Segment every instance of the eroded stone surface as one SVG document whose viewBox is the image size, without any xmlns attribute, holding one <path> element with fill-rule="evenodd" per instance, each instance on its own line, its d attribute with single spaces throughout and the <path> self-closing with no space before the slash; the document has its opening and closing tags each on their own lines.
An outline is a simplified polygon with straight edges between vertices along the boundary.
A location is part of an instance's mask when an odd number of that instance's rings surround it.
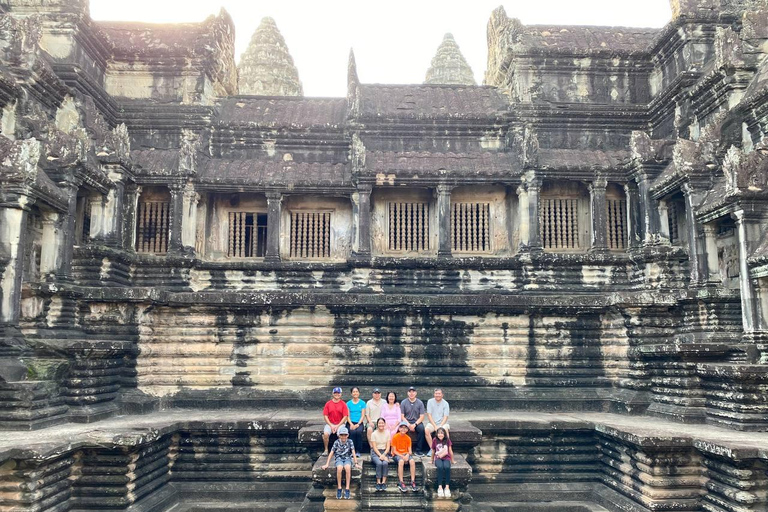
<svg viewBox="0 0 768 512">
<path fill-rule="evenodd" d="M 298 73 L 283 37 L 272 18 L 266 17 L 261 22 L 254 33 L 248 47 L 241 57 L 240 63 L 238 67 L 239 75 L 239 88 L 240 94 L 273 96 L 303 96 L 303 90 Z"/>
</svg>

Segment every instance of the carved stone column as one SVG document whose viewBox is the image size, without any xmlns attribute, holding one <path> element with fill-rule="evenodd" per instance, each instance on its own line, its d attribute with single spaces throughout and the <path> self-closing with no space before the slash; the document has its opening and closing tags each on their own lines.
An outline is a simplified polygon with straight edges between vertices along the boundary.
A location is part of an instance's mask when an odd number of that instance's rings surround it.
<svg viewBox="0 0 768 512">
<path fill-rule="evenodd" d="M 661 220 L 661 206 L 656 207 L 656 200 L 653 199 L 650 192 L 651 185 L 651 181 L 647 175 L 643 174 L 638 180 L 637 185 L 637 193 L 639 201 L 640 226 L 642 243 L 645 245 L 655 245 L 658 240 L 658 236 L 666 231 L 666 237 L 669 238 L 666 210 L 664 212 L 665 217 Z"/>
<path fill-rule="evenodd" d="M 691 186 L 686 183 L 681 187 L 684 195 L 685 203 L 686 219 L 689 255 L 690 280 L 692 284 L 700 284 L 704 282 L 708 279 L 708 275 L 704 244 L 704 239 L 701 227 L 695 216 L 695 208 L 699 203 L 701 198 L 699 193 L 695 192 Z"/>
<path fill-rule="evenodd" d="M 669 227 L 668 206 L 665 200 L 661 200 L 663 201 L 659 201 L 657 210 L 660 223 L 659 224 L 659 234 L 668 241 L 671 239 Z"/>
<path fill-rule="evenodd" d="M 438 185 L 436 190 L 437 194 L 437 210 L 438 232 L 438 257 L 451 257 L 452 253 L 451 236 L 451 193 L 452 187 L 445 185 Z"/>
<path fill-rule="evenodd" d="M 519 229 L 518 233 L 519 237 L 519 244 L 518 251 L 523 252 L 527 251 L 529 246 L 530 228 L 528 209 L 529 208 L 528 193 L 525 186 L 522 185 L 517 188 L 516 192 L 518 196 L 518 223 Z"/>
<path fill-rule="evenodd" d="M 0 204 L 0 255 L 6 262 L 4 267 L 0 265 L 0 324 L 14 326 L 18 324 L 20 309 L 22 281 L 24 262 L 24 249 L 26 245 L 28 210 L 34 200 L 24 194 Z"/>
<path fill-rule="evenodd" d="M 188 183 L 183 192 L 183 203 L 182 230 L 181 239 L 184 252 L 190 254 L 195 254 L 197 227 L 197 207 L 200 197 L 196 192 L 192 184 Z"/>
<path fill-rule="evenodd" d="M 750 230 L 748 224 L 749 220 L 743 209 L 733 213 L 732 216 L 736 222 L 739 256 L 739 280 L 741 300 L 742 320 L 745 334 L 750 334 L 754 332 L 756 328 L 756 300 L 755 291 L 753 286 L 749 274 L 748 258 L 750 254 L 751 243 L 750 236 Z"/>
<path fill-rule="evenodd" d="M 77 196 L 79 184 L 73 180 L 68 179 L 60 184 L 68 195 L 68 209 L 62 222 L 62 243 L 60 247 L 59 261 L 60 263 L 58 270 L 57 276 L 59 280 L 67 281 L 71 279 L 71 269 L 74 252 L 76 222 L 77 206 Z"/>
<path fill-rule="evenodd" d="M 123 235 L 124 237 L 123 225 L 126 215 L 125 216 L 126 204 L 125 199 L 126 189 L 125 174 L 117 170 L 111 170 L 108 175 L 114 185 L 107 195 L 104 204 L 104 220 L 102 237 L 106 245 L 113 247 L 123 247 Z"/>
<path fill-rule="evenodd" d="M 543 247 L 541 237 L 540 214 L 540 202 L 541 180 L 538 178 L 533 178 L 528 184 L 527 188 L 528 204 L 529 240 L 529 250 L 532 252 L 539 252 L 543 251 Z"/>
<path fill-rule="evenodd" d="M 589 184 L 592 227 L 590 252 L 607 252 L 607 202 L 606 197 L 607 179 L 600 178 Z"/>
<path fill-rule="evenodd" d="M 361 259 L 366 259 L 371 257 L 371 201 L 372 185 L 359 185 L 357 193 L 357 227 L 356 231 L 357 239 L 357 249 L 355 253 L 355 257 Z"/>
<path fill-rule="evenodd" d="M 179 255 L 183 253 L 182 236 L 182 225 L 184 213 L 184 190 L 182 184 L 172 184 L 170 188 L 171 201 L 169 247 L 169 253 L 173 253 Z"/>
<path fill-rule="evenodd" d="M 627 240 L 629 249 L 637 247 L 641 239 L 641 233 L 638 232 L 640 225 L 638 213 L 640 201 L 638 188 L 633 181 L 624 185 L 627 208 L 627 218 L 625 219 L 627 227 Z"/>
<path fill-rule="evenodd" d="M 125 210 L 122 219 L 122 248 L 128 250 L 135 250 L 136 224 L 136 215 L 139 198 L 141 194 L 141 188 L 135 183 L 131 182 L 126 185 L 124 198 Z"/>
<path fill-rule="evenodd" d="M 59 245 L 64 242 L 61 236 L 61 215 L 56 212 L 49 211 L 45 211 L 42 218 L 43 226 L 43 230 L 41 244 L 42 248 L 41 253 L 40 272 L 41 280 L 48 280 L 55 276 L 58 266 L 58 257 L 60 253 Z"/>
<path fill-rule="evenodd" d="M 282 213 L 282 204 L 283 194 L 278 191 L 270 191 L 266 193 L 268 207 L 267 230 L 267 244 L 265 257 L 265 261 L 274 262 L 280 261 L 280 221 Z"/>
<path fill-rule="evenodd" d="M 720 276 L 716 232 L 717 230 L 715 224 L 709 223 L 703 226 L 705 241 L 705 245 L 707 268 L 707 281 L 711 283 L 716 283 L 720 282 Z"/>
</svg>

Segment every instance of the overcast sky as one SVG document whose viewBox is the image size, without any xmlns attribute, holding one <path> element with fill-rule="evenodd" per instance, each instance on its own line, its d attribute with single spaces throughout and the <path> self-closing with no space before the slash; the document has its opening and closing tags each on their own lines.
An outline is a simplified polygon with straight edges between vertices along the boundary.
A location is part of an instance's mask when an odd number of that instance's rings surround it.
<svg viewBox="0 0 768 512">
<path fill-rule="evenodd" d="M 157 22 L 177 22 L 200 21 L 224 7 L 234 19 L 237 33 L 236 56 L 238 62 L 260 20 L 266 15 L 274 18 L 296 63 L 306 96 L 345 96 L 348 50 L 354 47 L 360 80 L 366 83 L 422 83 L 431 60 L 445 33 L 452 33 L 473 70 L 478 83 L 482 83 L 487 57 L 486 26 L 492 10 L 503 4 L 509 17 L 516 17 L 526 24 L 564 24 L 663 27 L 671 17 L 669 0 L 630 1 L 626 0 L 516 0 L 512 1 L 494 0 L 280 0 L 276 1 L 254 0 L 91 0 L 91 14 L 94 19 Z"/>
</svg>

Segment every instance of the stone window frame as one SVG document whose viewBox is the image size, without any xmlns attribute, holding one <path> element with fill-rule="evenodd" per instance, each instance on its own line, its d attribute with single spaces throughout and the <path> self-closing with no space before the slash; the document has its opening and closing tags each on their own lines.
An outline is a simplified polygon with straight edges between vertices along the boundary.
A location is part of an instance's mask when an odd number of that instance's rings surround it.
<svg viewBox="0 0 768 512">
<path fill-rule="evenodd" d="M 629 240 L 630 222 L 628 209 L 629 205 L 628 198 L 624 189 L 620 184 L 614 183 L 609 183 L 606 188 L 606 244 L 609 251 L 614 252 L 623 252 L 629 249 Z M 617 236 L 617 231 L 621 231 L 621 235 Z"/>
<path fill-rule="evenodd" d="M 157 186 L 159 187 L 149 187 L 141 192 L 137 198 L 134 230 L 135 236 L 134 249 L 136 253 L 141 254 L 164 256 L 168 254 L 171 234 L 172 201 L 170 191 L 167 187 Z M 150 209 L 149 217 L 156 222 L 159 215 L 160 229 L 155 228 L 155 235 L 147 239 L 146 234 L 141 232 L 142 226 L 142 213 L 146 219 L 147 210 L 141 206 L 148 204 L 157 204 L 161 207 Z M 160 233 L 159 240 L 156 233 Z M 161 206 L 165 204 L 165 209 Z M 165 236 L 161 235 L 165 231 Z M 153 248 L 157 250 L 148 250 Z"/>
<path fill-rule="evenodd" d="M 227 251 L 226 258 L 233 260 L 242 260 L 263 259 L 266 255 L 268 221 L 267 218 L 268 213 L 266 210 L 256 209 L 252 211 L 248 210 L 239 210 L 234 209 L 226 211 L 227 215 Z M 252 215 L 256 223 L 252 226 L 257 233 L 256 250 L 257 255 L 252 255 L 239 256 L 231 254 L 232 243 L 230 238 L 233 232 L 233 227 L 232 222 L 233 216 L 239 214 Z M 264 216 L 265 220 L 263 242 L 263 251 L 258 250 L 261 246 L 257 245 L 260 238 L 258 234 L 258 216 Z M 260 251 L 264 254 L 259 255 Z"/>
<path fill-rule="evenodd" d="M 434 249 L 431 242 L 432 228 L 433 202 L 428 200 L 405 200 L 389 199 L 385 201 L 387 214 L 386 232 L 387 236 L 387 253 L 393 255 L 426 254 L 431 254 Z M 393 216 L 401 218 L 403 210 L 394 205 L 422 205 L 421 212 L 418 209 L 416 214 L 421 222 L 421 229 L 411 230 L 411 234 L 416 233 L 416 244 L 418 247 L 414 250 L 414 245 L 413 240 L 405 240 L 401 236 L 397 241 L 395 238 L 398 233 L 403 233 L 407 235 L 408 231 L 398 230 L 393 235 L 392 228 Z M 408 211 L 410 206 L 405 206 L 405 216 L 414 215 Z"/>
<path fill-rule="evenodd" d="M 287 227 L 288 247 L 287 259 L 297 261 L 329 261 L 332 259 L 334 245 L 336 241 L 333 227 L 334 217 L 336 213 L 335 209 L 331 208 L 316 208 L 295 207 L 287 209 L 289 222 Z M 322 250 L 319 245 L 314 245 L 312 250 L 302 254 L 295 254 L 296 249 L 294 236 L 298 233 L 293 229 L 297 226 L 294 223 L 297 215 L 327 215 L 326 220 L 322 223 L 323 239 Z M 318 256 L 310 256 L 308 252 L 316 252 L 317 250 L 322 253 Z M 306 226 L 307 234 L 314 228 L 314 224 Z"/>
<path fill-rule="evenodd" d="M 451 239 L 451 247 L 452 253 L 463 255 L 472 254 L 476 254 L 480 255 L 491 254 L 495 251 L 493 225 L 491 221 L 493 214 L 493 203 L 490 201 L 480 201 L 476 202 L 468 201 L 451 201 L 450 218 L 451 231 L 450 235 Z M 456 228 L 457 223 L 455 209 L 459 205 L 471 205 L 476 208 L 485 206 L 485 212 L 478 211 L 478 222 L 484 222 L 485 234 L 477 242 L 482 244 L 482 239 L 485 238 L 485 248 L 481 249 L 462 249 L 458 242 L 460 242 L 457 237 Z M 466 240 L 470 241 L 475 235 L 474 226 L 470 225 L 469 229 L 469 233 L 464 233 Z M 470 222 L 472 222 L 472 212 L 470 212 Z"/>
<path fill-rule="evenodd" d="M 542 249 L 546 252 L 553 253 L 586 253 L 590 248 L 589 228 L 591 230 L 591 218 L 590 195 L 587 186 L 584 182 L 567 180 L 558 181 L 546 180 L 542 185 L 540 194 L 538 220 L 540 228 Z M 564 229 L 558 228 L 553 234 L 545 224 L 544 216 L 549 201 L 568 201 L 565 209 L 576 207 L 575 217 L 577 226 Z M 576 240 L 577 246 L 562 246 L 556 241 L 553 248 L 551 241 L 559 238 L 561 240 L 564 235 L 571 240 Z M 553 211 L 551 215 L 561 215 L 563 204 L 552 205 Z"/>
</svg>

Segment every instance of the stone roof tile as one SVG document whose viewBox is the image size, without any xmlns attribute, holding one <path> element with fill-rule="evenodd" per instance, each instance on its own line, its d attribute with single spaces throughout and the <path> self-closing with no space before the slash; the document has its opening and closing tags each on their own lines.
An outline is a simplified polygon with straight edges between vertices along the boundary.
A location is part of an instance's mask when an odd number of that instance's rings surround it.
<svg viewBox="0 0 768 512">
<path fill-rule="evenodd" d="M 494 87 L 484 86 L 430 85 L 397 85 L 365 84 L 360 86 L 361 102 L 360 114 L 362 118 L 448 118 L 463 119 L 486 118 L 503 114 L 508 108 L 508 99 Z"/>
<path fill-rule="evenodd" d="M 316 126 L 337 127 L 342 126 L 346 118 L 346 98 L 251 97 L 234 97 L 222 100 L 217 113 L 218 119 L 225 124 L 252 125 L 262 127 L 291 127 L 300 128 Z"/>
</svg>

